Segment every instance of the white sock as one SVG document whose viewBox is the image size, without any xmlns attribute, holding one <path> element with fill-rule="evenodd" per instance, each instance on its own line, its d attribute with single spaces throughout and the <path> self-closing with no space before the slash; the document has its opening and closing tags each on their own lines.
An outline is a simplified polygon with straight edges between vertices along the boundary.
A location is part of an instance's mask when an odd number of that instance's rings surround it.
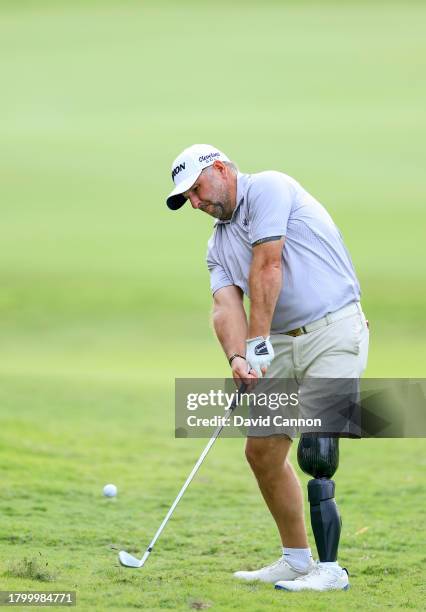
<svg viewBox="0 0 426 612">
<path fill-rule="evenodd" d="M 293 568 L 298 571 L 303 571 L 308 568 L 308 567 L 312 561 L 311 548 L 289 548 L 283 547 L 283 554 L 284 558 L 289 564 Z"/>
</svg>

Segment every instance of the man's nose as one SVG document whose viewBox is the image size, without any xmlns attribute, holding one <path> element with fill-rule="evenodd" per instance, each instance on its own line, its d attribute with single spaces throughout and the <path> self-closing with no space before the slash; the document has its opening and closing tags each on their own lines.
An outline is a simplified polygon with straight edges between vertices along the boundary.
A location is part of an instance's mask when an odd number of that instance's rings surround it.
<svg viewBox="0 0 426 612">
<path fill-rule="evenodd" d="M 189 198 L 192 206 L 194 209 L 198 209 L 201 202 L 200 198 L 197 195 L 193 194 L 189 194 Z"/>
</svg>

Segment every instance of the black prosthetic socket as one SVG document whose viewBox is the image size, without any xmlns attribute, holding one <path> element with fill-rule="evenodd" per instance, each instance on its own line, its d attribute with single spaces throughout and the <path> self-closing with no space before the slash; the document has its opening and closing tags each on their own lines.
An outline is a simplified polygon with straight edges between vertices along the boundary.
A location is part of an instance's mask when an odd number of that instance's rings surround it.
<svg viewBox="0 0 426 612">
<path fill-rule="evenodd" d="M 335 483 L 330 479 L 337 469 L 339 460 L 339 438 L 322 437 L 314 434 L 303 434 L 300 439 L 298 449 L 298 461 L 301 468 L 304 472 L 314 477 L 308 484 L 308 495 L 310 506 L 311 525 L 314 535 L 320 562 L 332 562 L 337 560 L 337 555 L 341 529 L 341 520 L 334 497 Z"/>
<path fill-rule="evenodd" d="M 312 434 L 302 434 L 299 442 L 297 454 L 299 465 L 304 472 L 316 479 L 323 478 L 329 479 L 334 475 L 337 470 L 339 462 L 339 438 L 335 437 L 320 437 L 320 434 L 310 433 Z"/>
</svg>

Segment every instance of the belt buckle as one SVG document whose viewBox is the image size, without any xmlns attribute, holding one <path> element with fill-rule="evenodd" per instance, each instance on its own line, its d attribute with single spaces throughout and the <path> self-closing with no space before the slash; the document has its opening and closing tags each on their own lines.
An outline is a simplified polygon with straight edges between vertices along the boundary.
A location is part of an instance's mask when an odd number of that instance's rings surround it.
<svg viewBox="0 0 426 612">
<path fill-rule="evenodd" d="M 304 332 L 302 328 L 299 328 L 286 332 L 286 334 L 292 336 L 292 337 L 296 337 L 302 335 Z"/>
</svg>

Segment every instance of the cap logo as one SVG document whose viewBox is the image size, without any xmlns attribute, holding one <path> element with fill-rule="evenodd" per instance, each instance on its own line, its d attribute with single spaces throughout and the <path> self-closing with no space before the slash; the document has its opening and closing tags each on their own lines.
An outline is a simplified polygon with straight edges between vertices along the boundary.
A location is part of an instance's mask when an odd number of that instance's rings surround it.
<svg viewBox="0 0 426 612">
<path fill-rule="evenodd" d="M 185 162 L 184 162 L 175 167 L 172 172 L 172 178 L 174 181 L 175 176 L 181 171 L 185 169 Z"/>
<path fill-rule="evenodd" d="M 213 159 L 217 157 L 220 157 L 220 153 L 219 152 L 215 152 L 207 155 L 203 155 L 199 157 L 199 161 L 200 163 L 205 162 L 209 162 Z"/>
</svg>

